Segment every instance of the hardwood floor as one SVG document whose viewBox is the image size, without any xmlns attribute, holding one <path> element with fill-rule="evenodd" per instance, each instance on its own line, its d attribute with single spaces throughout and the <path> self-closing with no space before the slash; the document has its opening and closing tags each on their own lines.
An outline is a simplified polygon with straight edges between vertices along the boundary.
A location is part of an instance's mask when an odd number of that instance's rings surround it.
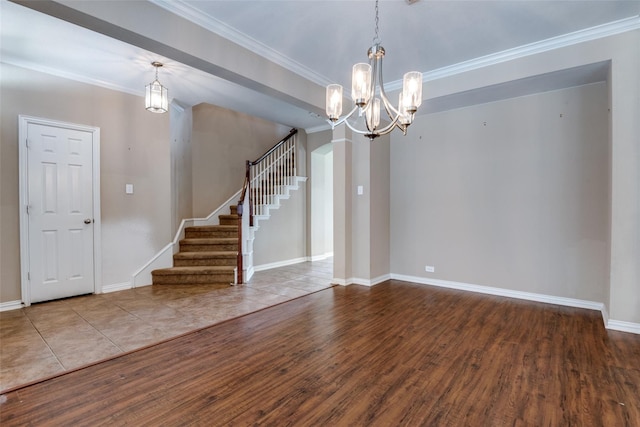
<svg viewBox="0 0 640 427">
<path fill-rule="evenodd" d="M 640 336 L 604 330 L 599 312 L 543 304 L 391 281 L 371 288 L 356 286 L 331 288 L 211 327 L 177 339 L 9 393 L 1 397 L 0 421 L 3 426 L 24 425 L 295 425 L 384 426 L 397 425 L 460 426 L 640 426 Z"/>
</svg>

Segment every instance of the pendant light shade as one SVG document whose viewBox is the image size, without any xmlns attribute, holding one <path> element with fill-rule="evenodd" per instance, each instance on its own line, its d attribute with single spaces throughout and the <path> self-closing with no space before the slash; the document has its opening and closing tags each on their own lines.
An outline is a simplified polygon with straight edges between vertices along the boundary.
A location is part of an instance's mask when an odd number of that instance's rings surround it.
<svg viewBox="0 0 640 427">
<path fill-rule="evenodd" d="M 155 61 L 151 63 L 156 69 L 155 80 L 146 86 L 145 91 L 145 108 L 149 111 L 155 113 L 164 113 L 168 111 L 168 89 L 161 84 L 158 79 L 158 68 L 163 66 L 163 64 L 159 62 Z"/>
</svg>

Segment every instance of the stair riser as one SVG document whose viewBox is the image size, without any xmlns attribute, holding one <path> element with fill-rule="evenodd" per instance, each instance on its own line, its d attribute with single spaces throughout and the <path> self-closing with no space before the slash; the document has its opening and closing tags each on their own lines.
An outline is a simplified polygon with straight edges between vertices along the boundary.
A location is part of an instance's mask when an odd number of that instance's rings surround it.
<svg viewBox="0 0 640 427">
<path fill-rule="evenodd" d="M 198 259 L 174 259 L 174 266 L 178 267 L 183 266 L 228 266 L 232 267 L 236 266 L 237 260 L 236 258 L 227 259 L 223 258 L 218 259 L 214 258 L 203 258 Z"/>
<path fill-rule="evenodd" d="M 238 218 L 224 218 L 220 217 L 219 220 L 220 225 L 237 225 L 238 223 Z"/>
<path fill-rule="evenodd" d="M 180 243 L 180 252 L 191 252 L 214 251 L 238 251 L 238 244 L 200 244 Z"/>
<path fill-rule="evenodd" d="M 224 275 L 182 275 L 160 276 L 153 276 L 153 285 L 172 284 L 223 284 L 230 285 L 234 280 L 234 274 L 226 274 Z"/>
<path fill-rule="evenodd" d="M 237 231 L 226 231 L 222 230 L 212 231 L 203 231 L 190 230 L 185 232 L 185 238 L 189 239 L 200 238 L 204 239 L 215 238 L 230 238 L 237 237 L 238 233 Z"/>
</svg>

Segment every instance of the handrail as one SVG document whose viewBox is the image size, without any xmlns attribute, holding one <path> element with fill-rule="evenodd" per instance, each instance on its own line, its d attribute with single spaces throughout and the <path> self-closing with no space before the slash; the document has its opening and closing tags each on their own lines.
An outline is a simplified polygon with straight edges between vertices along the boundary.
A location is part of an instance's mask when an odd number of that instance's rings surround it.
<svg viewBox="0 0 640 427">
<path fill-rule="evenodd" d="M 289 134 L 282 139 L 256 160 L 252 162 L 248 160 L 246 162 L 245 178 L 239 200 L 237 204 L 238 226 L 238 244 L 237 267 L 237 284 L 243 284 L 243 250 L 242 239 L 243 241 L 242 225 L 244 209 L 245 196 L 248 192 L 249 196 L 249 225 L 253 226 L 253 219 L 254 215 L 253 210 L 253 197 L 251 189 L 251 167 L 260 163 L 271 154 L 291 138 L 297 134 L 298 130 L 294 128 L 290 130 Z"/>
<path fill-rule="evenodd" d="M 294 128 L 292 129 L 291 129 L 289 134 L 277 143 L 265 153 L 260 157 L 256 160 L 252 162 L 248 162 L 252 165 L 254 165 L 258 164 L 263 161 L 266 157 L 272 153 L 283 144 L 292 137 L 298 132 L 298 129 Z"/>
</svg>

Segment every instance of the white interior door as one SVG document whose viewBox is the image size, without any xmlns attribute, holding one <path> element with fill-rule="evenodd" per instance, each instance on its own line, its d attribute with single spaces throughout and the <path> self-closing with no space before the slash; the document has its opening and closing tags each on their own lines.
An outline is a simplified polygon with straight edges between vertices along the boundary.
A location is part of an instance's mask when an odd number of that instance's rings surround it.
<svg viewBox="0 0 640 427">
<path fill-rule="evenodd" d="M 23 126 L 26 130 L 26 190 L 27 254 L 28 258 L 27 267 L 28 295 L 26 304 L 95 292 L 94 245 L 94 148 L 95 128 L 84 129 L 62 124 L 51 124 L 28 121 Z"/>
</svg>

